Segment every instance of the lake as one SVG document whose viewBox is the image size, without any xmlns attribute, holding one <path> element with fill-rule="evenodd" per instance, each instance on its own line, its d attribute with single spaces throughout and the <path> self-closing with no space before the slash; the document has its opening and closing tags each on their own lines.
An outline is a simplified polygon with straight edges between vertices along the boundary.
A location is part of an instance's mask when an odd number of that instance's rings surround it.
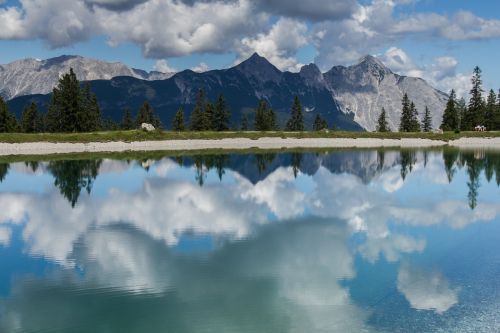
<svg viewBox="0 0 500 333">
<path fill-rule="evenodd" d="M 218 332 L 307 332 L 499 332 L 500 324 L 500 153 L 483 150 L 348 150 L 171 156 L 158 153 L 85 157 L 77 156 L 48 158 L 37 161 L 4 160 L 0 165 L 0 332 Z"/>
</svg>

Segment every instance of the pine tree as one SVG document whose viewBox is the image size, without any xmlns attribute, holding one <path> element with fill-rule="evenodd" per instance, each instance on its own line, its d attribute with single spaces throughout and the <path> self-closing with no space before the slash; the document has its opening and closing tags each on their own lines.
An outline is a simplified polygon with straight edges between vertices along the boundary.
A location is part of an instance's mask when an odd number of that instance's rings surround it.
<svg viewBox="0 0 500 333">
<path fill-rule="evenodd" d="M 286 130 L 289 131 L 303 131 L 304 129 L 304 124 L 302 112 L 302 107 L 298 96 L 295 96 L 294 101 L 292 107 L 290 119 L 288 121 L 286 125 Z"/>
<path fill-rule="evenodd" d="M 248 131 L 248 118 L 246 114 L 243 114 L 242 118 L 241 127 L 241 131 Z"/>
<path fill-rule="evenodd" d="M 59 81 L 57 86 L 54 88 L 46 119 L 46 128 L 51 132 L 79 132 L 94 131 L 100 128 L 101 124 L 101 118 L 96 96 L 92 94 L 88 85 L 83 88 L 81 88 L 72 67 L 69 73 L 62 76 Z"/>
<path fill-rule="evenodd" d="M 209 101 L 208 101 L 205 107 L 205 111 L 203 114 L 203 130 L 206 131 L 211 131 L 215 130 L 214 125 L 215 127 L 215 117 L 214 119 L 215 113 L 215 108 L 213 104 Z"/>
<path fill-rule="evenodd" d="M 497 100 L 497 106 L 495 116 L 495 130 L 500 130 L 500 88 L 499 90 Z M 500 174 L 500 170 L 498 173 Z"/>
<path fill-rule="evenodd" d="M 178 109 L 172 122 L 172 126 L 174 131 L 183 131 L 185 130 L 184 111 L 182 107 Z"/>
<path fill-rule="evenodd" d="M 467 107 L 467 105 L 465 100 L 463 97 L 458 100 L 456 107 L 457 109 L 459 128 L 461 130 L 467 130 L 469 126 L 466 121 Z"/>
<path fill-rule="evenodd" d="M 132 130 L 134 127 L 130 108 L 126 108 L 121 122 L 120 127 L 122 130 Z"/>
<path fill-rule="evenodd" d="M 27 133 L 33 133 L 37 131 L 37 127 L 36 122 L 38 117 L 38 113 L 37 106 L 33 101 L 29 106 L 24 109 L 21 120 L 21 128 L 22 132 Z"/>
<path fill-rule="evenodd" d="M 223 95 L 221 94 L 218 98 L 217 102 L 216 103 L 214 116 L 213 121 L 213 129 L 216 131 L 225 131 L 229 130 L 229 122 L 231 113 L 230 112 L 227 106 Z"/>
<path fill-rule="evenodd" d="M 425 132 L 431 132 L 433 128 L 432 127 L 432 117 L 429 109 L 426 105 L 425 109 L 424 118 L 422 124 L 422 131 Z"/>
<path fill-rule="evenodd" d="M 267 103 L 265 100 L 261 100 L 256 110 L 254 122 L 254 129 L 257 131 L 265 131 L 269 130 L 268 121 L 268 113 L 269 108 Z"/>
<path fill-rule="evenodd" d="M 147 123 L 152 125 L 156 128 L 154 129 L 159 129 L 163 127 L 159 118 L 155 113 L 153 109 L 150 105 L 148 101 L 145 101 L 139 110 L 136 119 L 136 127 L 138 128 L 140 127 L 142 123 Z"/>
<path fill-rule="evenodd" d="M 79 109 L 77 117 L 79 123 L 79 127 L 78 131 L 85 132 L 98 131 L 101 127 L 101 118 L 100 109 L 95 95 L 91 93 L 90 85 L 86 84 L 81 90 L 81 101 L 82 105 Z"/>
<path fill-rule="evenodd" d="M 19 130 L 19 126 L 18 126 L 16 117 L 8 110 L 8 106 L 7 105 L 1 96 L 0 97 L 0 133 L 11 132 L 15 132 Z"/>
<path fill-rule="evenodd" d="M 407 94 L 405 93 L 403 98 L 402 101 L 402 111 L 399 130 L 401 132 L 409 132 L 411 131 L 412 115 L 412 111 L 410 103 L 410 101 Z"/>
<path fill-rule="evenodd" d="M 459 116 L 457 107 L 456 94 L 454 90 L 452 89 L 444 112 L 441 127 L 442 131 L 454 131 L 459 129 Z"/>
<path fill-rule="evenodd" d="M 387 121 L 386 116 L 386 112 L 385 108 L 382 108 L 381 114 L 379 116 L 377 124 L 377 132 L 391 132 L 391 130 Z"/>
<path fill-rule="evenodd" d="M 473 76 L 471 80 L 472 84 L 472 88 L 470 92 L 471 98 L 469 102 L 468 110 L 465 116 L 467 126 L 469 127 L 468 130 L 472 130 L 475 126 L 484 124 L 484 113 L 485 105 L 484 100 L 482 94 L 484 91 L 482 88 L 481 69 L 477 65 L 474 69 Z"/>
<path fill-rule="evenodd" d="M 410 132 L 420 132 L 421 130 L 421 126 L 418 115 L 418 112 L 414 103 L 415 102 L 411 102 L 410 106 L 412 118 L 411 116 Z"/>
<path fill-rule="evenodd" d="M 278 131 L 279 129 L 279 124 L 278 126 L 276 115 L 272 108 L 269 108 L 266 115 L 267 121 L 267 130 L 274 131 Z"/>
<path fill-rule="evenodd" d="M 319 114 L 316 114 L 313 125 L 313 130 L 316 131 L 320 131 L 324 129 L 327 129 L 328 127 L 327 121 L 320 116 Z"/>
<path fill-rule="evenodd" d="M 206 104 L 205 94 L 203 89 L 199 89 L 196 98 L 196 102 L 192 113 L 191 114 L 191 118 L 190 129 L 193 131 L 202 131 L 205 129 L 205 125 L 206 121 L 204 116 Z"/>
<path fill-rule="evenodd" d="M 487 98 L 487 101 L 485 111 L 485 116 L 484 127 L 485 125 L 488 131 L 496 129 L 497 104 L 497 97 L 495 91 L 491 89 Z"/>
</svg>

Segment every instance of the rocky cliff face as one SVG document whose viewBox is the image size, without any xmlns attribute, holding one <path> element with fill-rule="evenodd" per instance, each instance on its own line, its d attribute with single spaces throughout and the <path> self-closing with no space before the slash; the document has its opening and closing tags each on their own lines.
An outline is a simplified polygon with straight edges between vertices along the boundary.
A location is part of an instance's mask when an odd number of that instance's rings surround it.
<svg viewBox="0 0 500 333">
<path fill-rule="evenodd" d="M 50 93 L 62 74 L 67 73 L 72 67 L 75 72 L 79 80 L 85 81 L 96 80 L 108 80 L 118 76 L 129 76 L 145 80 L 155 80 L 166 79 L 172 76 L 174 73 L 147 72 L 130 68 L 122 63 L 112 63 L 76 56 L 62 56 L 45 60 L 29 59 L 24 59 L 10 63 L 6 65 L 0 65 L 0 94 L 7 99 L 25 95 L 42 94 Z"/>
<path fill-rule="evenodd" d="M 398 130 L 401 113 L 401 101 L 405 92 L 414 101 L 422 119 L 426 105 L 430 110 L 432 115 L 434 128 L 438 128 L 441 122 L 447 99 L 447 95 L 435 89 L 423 80 L 419 78 L 401 76 L 394 73 L 377 59 L 371 56 L 367 56 L 358 64 L 350 67 L 336 66 L 323 75 L 333 97 L 344 112 L 351 112 L 355 115 L 354 120 L 363 127 L 370 131 L 375 130 L 382 107 L 386 109 L 390 127 L 394 131 Z"/>
</svg>

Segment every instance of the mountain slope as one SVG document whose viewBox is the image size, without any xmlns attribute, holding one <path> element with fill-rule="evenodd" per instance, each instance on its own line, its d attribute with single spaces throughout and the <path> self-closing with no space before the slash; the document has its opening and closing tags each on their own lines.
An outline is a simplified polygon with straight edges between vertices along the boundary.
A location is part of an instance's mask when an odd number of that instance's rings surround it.
<svg viewBox="0 0 500 333">
<path fill-rule="evenodd" d="M 156 80 L 170 78 L 174 73 L 147 72 L 140 70 L 132 69 L 121 63 L 111 63 L 78 56 L 62 56 L 45 60 L 25 59 L 13 62 L 6 65 L 0 65 L 0 93 L 4 98 L 9 99 L 19 96 L 37 94 L 45 94 L 50 93 L 62 74 L 67 73 L 72 67 L 75 72 L 79 80 L 85 81 L 103 79 L 108 80 L 117 76 L 129 76 L 146 80 Z"/>
<path fill-rule="evenodd" d="M 432 115 L 434 128 L 439 128 L 448 96 L 432 87 L 422 79 L 397 75 L 385 66 L 377 59 L 371 56 L 367 56 L 358 64 L 350 67 L 336 66 L 324 74 L 324 78 L 341 109 L 347 112 L 354 112 L 354 120 L 366 129 L 372 131 L 376 129 L 377 120 L 382 108 L 386 109 L 388 123 L 393 131 L 398 130 L 401 113 L 401 103 L 404 93 L 408 94 L 409 98 L 414 101 L 422 119 L 426 105 L 430 110 Z"/>
<path fill-rule="evenodd" d="M 339 110 L 326 85 L 319 86 L 309 85 L 300 73 L 281 72 L 264 58 L 255 54 L 247 60 L 232 68 L 198 73 L 188 70 L 176 74 L 168 80 L 154 81 L 141 80 L 131 77 L 116 77 L 110 80 L 101 80 L 89 81 L 92 90 L 96 94 L 104 116 L 119 121 L 122 117 L 124 108 L 130 107 L 136 112 L 142 103 L 147 99 L 159 115 L 164 125 L 168 128 L 175 113 L 179 107 L 183 107 L 188 120 L 193 107 L 196 94 L 199 89 L 203 88 L 210 100 L 215 101 L 219 94 L 223 93 L 232 112 L 231 121 L 235 128 L 239 127 L 242 116 L 246 114 L 251 125 L 253 122 L 254 110 L 260 99 L 266 99 L 277 114 L 279 124 L 283 127 L 289 117 L 290 108 L 295 95 L 299 96 L 305 110 L 311 110 L 304 115 L 306 127 L 311 128 L 314 117 L 318 112 L 331 123 L 340 128 L 348 130 L 363 130 L 360 126 L 352 120 L 353 115 L 347 114 Z M 38 102 L 45 110 L 49 99 L 48 95 L 42 95 L 17 97 L 9 102 L 12 109 L 19 115 L 23 106 L 33 100 Z"/>
<path fill-rule="evenodd" d="M 141 73 L 116 64 L 108 68 L 99 67 L 102 71 L 88 71 L 87 77 L 98 76 L 112 76 L 124 72 L 123 76 L 117 76 L 110 79 L 94 80 L 88 81 L 97 97 L 105 118 L 110 118 L 116 121 L 121 120 L 125 107 L 131 107 L 135 113 L 144 101 L 148 100 L 157 112 L 166 127 L 170 127 L 171 120 L 179 107 L 183 107 L 189 120 L 197 91 L 203 88 L 210 100 L 214 101 L 219 94 L 223 93 L 232 112 L 231 119 L 233 127 L 238 128 L 244 114 L 253 124 L 254 110 L 261 98 L 267 100 L 277 115 L 279 124 L 282 128 L 289 117 L 291 104 L 295 95 L 299 96 L 305 111 L 304 115 L 306 128 L 311 129 L 314 117 L 319 113 L 329 124 L 345 130 L 375 130 L 378 116 L 382 107 L 386 108 L 389 124 L 393 130 L 398 130 L 402 96 L 406 92 L 415 103 L 422 117 L 426 105 L 432 112 L 434 128 L 439 126 L 447 99 L 445 94 L 433 88 L 421 79 L 401 76 L 394 73 L 375 58 L 367 56 L 358 64 L 348 67 L 336 66 L 323 75 L 316 65 L 312 64 L 303 67 L 299 73 L 282 72 L 264 58 L 255 53 L 250 58 L 238 65 L 228 69 L 198 73 L 188 70 L 176 74 L 165 80 L 149 81 L 143 78 L 148 74 L 150 79 L 155 73 Z M 44 110 L 51 96 L 40 94 L 17 97 L 8 102 L 10 107 L 19 115 L 25 105 L 31 101 L 36 101 Z"/>
</svg>

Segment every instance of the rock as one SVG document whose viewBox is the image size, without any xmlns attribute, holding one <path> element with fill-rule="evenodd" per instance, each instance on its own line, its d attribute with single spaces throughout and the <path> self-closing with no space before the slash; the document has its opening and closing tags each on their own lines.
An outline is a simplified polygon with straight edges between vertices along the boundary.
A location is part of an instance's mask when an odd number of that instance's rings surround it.
<svg viewBox="0 0 500 333">
<path fill-rule="evenodd" d="M 142 123 L 140 128 L 145 131 L 150 132 L 155 131 L 155 127 L 151 124 L 147 123 Z"/>
</svg>

